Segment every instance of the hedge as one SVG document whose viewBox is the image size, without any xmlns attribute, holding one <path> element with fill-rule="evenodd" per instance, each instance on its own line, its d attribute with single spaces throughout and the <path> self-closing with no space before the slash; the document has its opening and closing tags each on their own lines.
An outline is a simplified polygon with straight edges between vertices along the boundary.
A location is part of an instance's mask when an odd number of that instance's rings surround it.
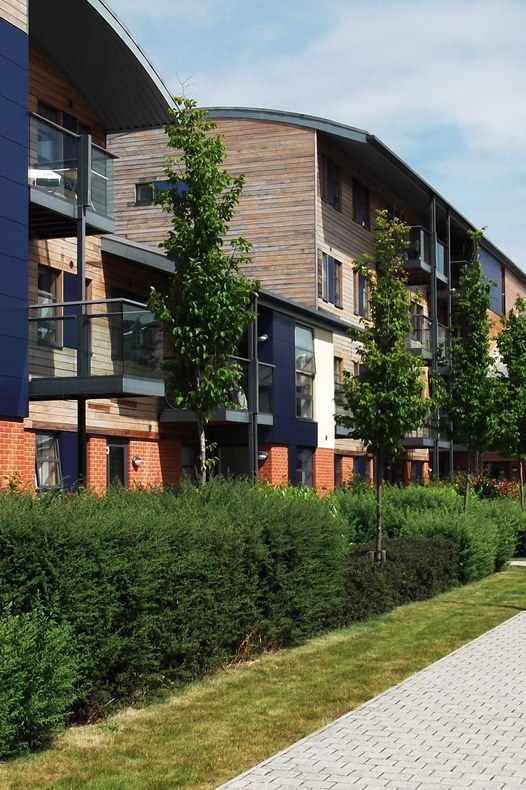
<svg viewBox="0 0 526 790">
<path fill-rule="evenodd" d="M 386 496 L 388 562 L 380 567 L 364 560 L 365 546 L 356 545 L 356 534 L 368 540 L 371 492 L 320 497 L 300 491 L 285 491 L 216 479 L 201 492 L 190 486 L 171 491 L 112 490 L 105 496 L 0 494 L 0 637 L 0 682 L 6 685 L 3 706 L 4 730 L 0 730 L 0 757 L 46 742 L 58 721 L 66 715 L 77 721 L 91 720 L 158 687 L 189 681 L 241 654 L 293 645 L 311 636 L 436 593 L 501 567 L 512 550 L 518 517 L 512 508 L 503 515 L 498 503 L 469 517 L 457 512 L 450 494 L 395 493 Z M 33 701 L 18 720 L 17 686 L 35 690 Z M 17 649 L 34 675 L 24 679 L 11 660 Z M 47 695 L 55 704 L 47 711 L 38 706 Z M 13 649 L 17 631 L 24 643 Z M 41 664 L 32 646 L 38 644 Z"/>
</svg>

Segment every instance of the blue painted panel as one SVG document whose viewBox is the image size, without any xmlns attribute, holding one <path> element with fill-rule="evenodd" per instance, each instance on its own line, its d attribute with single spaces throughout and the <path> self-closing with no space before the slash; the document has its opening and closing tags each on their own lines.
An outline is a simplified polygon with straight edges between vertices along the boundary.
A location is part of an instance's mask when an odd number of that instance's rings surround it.
<svg viewBox="0 0 526 790">
<path fill-rule="evenodd" d="M 27 108 L 4 97 L 0 97 L 2 111 L 0 115 L 0 136 L 12 142 L 24 141 L 28 133 L 28 117 Z M 3 64 L 2 59 L 0 61 L 0 68 Z"/>
<path fill-rule="evenodd" d="M 490 252 L 483 248 L 480 249 L 480 258 L 481 264 L 484 274 L 490 285 L 490 309 L 499 314 L 504 312 L 503 283 L 502 265 Z"/>
<path fill-rule="evenodd" d="M 75 432 L 62 432 L 59 436 L 59 442 L 64 488 L 67 490 L 75 490 L 78 477 L 78 434 Z"/>
<path fill-rule="evenodd" d="M 0 415 L 26 417 L 28 398 L 28 262 L 28 193 L 27 182 L 28 160 L 28 121 L 27 110 L 28 88 L 28 35 L 0 19 L 0 157 L 1 169 L 0 198 Z"/>
<path fill-rule="evenodd" d="M 9 296 L 0 292 L 0 337 L 27 342 L 28 332 L 28 303 L 27 298 L 21 299 L 13 296 Z M 12 370 L 8 365 L 4 365 L 4 359 L 0 354 L 0 376 L 3 369 L 12 375 Z"/>
<path fill-rule="evenodd" d="M 0 253 L 0 304 L 5 308 L 3 297 L 5 296 L 20 299 L 20 294 L 24 294 L 27 290 L 28 281 L 26 260 L 5 256 Z M 10 330 L 6 325 L 6 321 L 2 318 L 0 313 L 0 332 L 2 331 L 1 326 L 4 325 L 4 332 Z M 24 299 L 19 307 L 25 311 L 27 307 L 27 299 Z"/>
<path fill-rule="evenodd" d="M 22 418 L 28 415 L 28 381 L 12 377 L 2 374 L 0 378 L 0 417 L 17 417 Z"/>
<path fill-rule="evenodd" d="M 0 49 L 3 57 L 24 68 L 27 69 L 28 59 L 28 37 L 25 32 L 15 27 L 5 20 L 0 18 Z"/>
<path fill-rule="evenodd" d="M 0 176 L 0 215 L 5 218 L 23 224 L 27 226 L 28 216 L 28 207 L 29 191 L 26 178 L 22 184 L 6 179 Z"/>
<path fill-rule="evenodd" d="M 0 210 L 0 249 L 3 254 L 17 258 L 27 258 L 28 236 L 28 227 L 22 222 L 15 222 L 2 216 Z"/>
<path fill-rule="evenodd" d="M 28 151 L 24 141 L 27 137 L 27 131 L 24 137 L 20 144 L 16 143 L 5 138 L 0 138 L 0 150 L 1 172 L 3 177 L 16 183 L 27 185 L 28 179 Z M 0 100 L 0 111 L 1 113 L 3 104 Z"/>
</svg>

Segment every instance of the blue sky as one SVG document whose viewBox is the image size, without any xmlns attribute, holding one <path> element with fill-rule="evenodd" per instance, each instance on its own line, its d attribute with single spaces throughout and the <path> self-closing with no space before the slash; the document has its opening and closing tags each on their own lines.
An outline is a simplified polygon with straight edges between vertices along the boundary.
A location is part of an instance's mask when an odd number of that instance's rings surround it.
<svg viewBox="0 0 526 790">
<path fill-rule="evenodd" d="M 402 158 L 477 227 L 487 226 L 486 235 L 526 272 L 526 0 L 322 0 L 106 0 L 154 64 L 173 94 L 184 92 L 204 106 L 221 105 L 272 108 L 320 116 L 369 131 Z"/>
</svg>

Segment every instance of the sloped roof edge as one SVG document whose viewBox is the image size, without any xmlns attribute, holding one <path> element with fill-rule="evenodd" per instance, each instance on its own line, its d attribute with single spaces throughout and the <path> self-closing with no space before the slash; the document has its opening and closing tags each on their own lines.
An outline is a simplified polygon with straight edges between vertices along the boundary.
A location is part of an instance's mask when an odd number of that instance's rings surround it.
<svg viewBox="0 0 526 790">
<path fill-rule="evenodd" d="M 104 0 L 29 0 L 29 37 L 35 40 L 71 81 L 93 109 L 107 132 L 119 132 L 162 125 L 170 120 L 166 109 L 173 103 L 170 92 L 146 55 L 127 29 Z"/>
</svg>

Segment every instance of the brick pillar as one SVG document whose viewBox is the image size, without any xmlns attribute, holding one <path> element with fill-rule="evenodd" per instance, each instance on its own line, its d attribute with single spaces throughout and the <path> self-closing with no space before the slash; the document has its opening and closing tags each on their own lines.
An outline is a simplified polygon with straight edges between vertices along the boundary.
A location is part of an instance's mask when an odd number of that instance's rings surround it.
<svg viewBox="0 0 526 790">
<path fill-rule="evenodd" d="M 107 487 L 107 445 L 106 438 L 92 436 L 88 438 L 87 463 L 87 481 L 89 486 L 99 493 L 104 492 Z"/>
<path fill-rule="evenodd" d="M 24 424 L 22 419 L 0 420 L 0 486 L 12 484 L 19 486 L 24 489 L 33 489 L 35 481 L 35 436 L 33 432 L 24 430 Z"/>
<path fill-rule="evenodd" d="M 260 452 L 267 452 L 267 459 L 259 464 L 258 477 L 259 481 L 266 481 L 275 486 L 288 484 L 288 448 L 285 446 L 260 446 Z"/>
<path fill-rule="evenodd" d="M 321 492 L 326 491 L 334 490 L 334 450 L 329 448 L 322 448 L 318 447 L 313 454 L 313 482 L 316 489 Z"/>
</svg>

